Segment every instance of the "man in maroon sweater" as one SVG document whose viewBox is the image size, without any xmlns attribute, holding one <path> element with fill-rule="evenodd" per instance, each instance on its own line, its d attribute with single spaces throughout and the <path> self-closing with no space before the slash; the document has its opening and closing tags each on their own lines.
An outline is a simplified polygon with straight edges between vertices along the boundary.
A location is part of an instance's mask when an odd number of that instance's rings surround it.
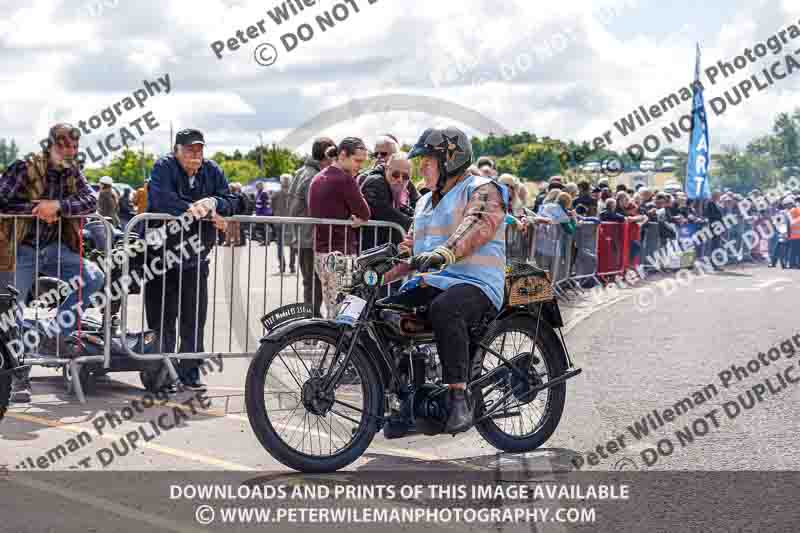
<svg viewBox="0 0 800 533">
<path fill-rule="evenodd" d="M 335 161 L 315 176 L 308 191 L 309 217 L 318 218 L 353 220 L 355 228 L 370 218 L 370 209 L 357 184 L 356 177 L 367 158 L 367 151 L 364 142 L 360 138 L 346 137 L 339 145 L 330 147 L 325 156 Z M 328 317 L 332 317 L 338 292 L 335 274 L 326 273 L 322 262 L 327 253 L 337 251 L 347 255 L 358 255 L 358 232 L 350 227 L 342 225 L 333 226 L 325 225 L 317 225 L 315 229 L 315 269 L 320 280 Z"/>
</svg>

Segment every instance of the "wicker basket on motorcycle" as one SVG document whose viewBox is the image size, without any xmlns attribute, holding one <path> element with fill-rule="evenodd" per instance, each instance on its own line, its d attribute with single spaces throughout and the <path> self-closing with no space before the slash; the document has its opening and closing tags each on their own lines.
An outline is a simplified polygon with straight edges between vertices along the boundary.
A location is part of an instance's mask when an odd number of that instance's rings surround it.
<svg viewBox="0 0 800 533">
<path fill-rule="evenodd" d="M 506 305 L 515 306 L 532 304 L 532 303 L 552 301 L 555 297 L 548 272 L 526 263 L 513 261 L 506 268 Z"/>
</svg>

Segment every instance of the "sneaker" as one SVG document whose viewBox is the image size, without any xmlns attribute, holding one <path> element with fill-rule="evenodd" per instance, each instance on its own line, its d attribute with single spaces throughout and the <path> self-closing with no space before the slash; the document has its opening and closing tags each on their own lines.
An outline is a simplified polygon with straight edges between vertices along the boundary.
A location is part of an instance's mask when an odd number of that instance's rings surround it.
<svg viewBox="0 0 800 533">
<path fill-rule="evenodd" d="M 26 378 L 27 379 L 13 379 L 10 401 L 13 403 L 28 403 L 31 401 L 30 380 Z"/>
</svg>

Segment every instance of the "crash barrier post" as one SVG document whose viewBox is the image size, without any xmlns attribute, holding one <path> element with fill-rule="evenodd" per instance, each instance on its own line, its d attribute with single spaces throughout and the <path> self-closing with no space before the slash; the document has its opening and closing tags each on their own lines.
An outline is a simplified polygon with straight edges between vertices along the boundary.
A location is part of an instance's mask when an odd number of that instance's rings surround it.
<svg viewBox="0 0 800 533">
<path fill-rule="evenodd" d="M 533 249 L 538 225 L 534 224 L 527 224 L 526 229 L 523 231 L 508 223 L 506 227 L 506 259 L 508 264 L 511 260 L 522 261 L 533 261 Z"/>
<path fill-rule="evenodd" d="M 333 242 L 334 234 L 330 228 L 343 228 L 346 254 L 356 255 L 368 246 L 383 244 L 389 239 L 400 243 L 405 237 L 405 231 L 397 224 L 371 220 L 358 228 L 349 220 L 240 215 L 224 218 L 224 222 L 247 225 L 250 235 L 264 237 L 257 245 L 251 238 L 242 246 L 223 247 L 217 244 L 217 230 L 210 219 L 192 220 L 164 214 L 144 213 L 134 217 L 125 228 L 125 236 L 132 236 L 136 226 L 145 232 L 144 239 L 148 244 L 143 253 L 145 291 L 137 298 L 122 291 L 121 328 L 125 335 L 144 336 L 146 328 L 156 332 L 157 343 L 147 349 L 141 342 L 135 351 L 129 344 L 124 346 L 127 356 L 134 360 L 156 366 L 159 370 L 158 380 L 178 381 L 175 363 L 179 360 L 196 360 L 214 357 L 253 357 L 263 328 L 260 319 L 269 312 L 290 303 L 306 303 L 316 312 L 322 296 L 317 274 L 313 269 L 313 251 L 317 246 L 316 230 L 311 243 L 302 242 L 301 226 L 327 227 L 328 248 Z M 310 296 L 306 302 L 302 275 L 303 270 L 310 275 Z M 293 274 L 284 275 L 290 267 L 292 247 L 298 252 Z M 168 308 L 178 327 L 164 322 L 164 311 Z M 123 267 L 123 277 L 130 277 L 129 260 Z M 183 319 L 185 329 L 183 339 L 179 330 Z M 184 300 L 198 305 L 183 305 Z M 193 260 L 199 255 L 205 262 Z M 392 287 L 397 288 L 400 282 L 393 282 Z M 181 315 L 191 311 L 189 318 Z M 187 267 L 181 268 L 185 258 Z M 174 257 L 177 248 L 179 257 Z"/>
<path fill-rule="evenodd" d="M 34 262 L 32 272 L 32 284 L 28 295 L 36 308 L 29 307 L 26 301 L 17 301 L 18 308 L 10 310 L 2 319 L 3 327 L 8 327 L 15 321 L 19 326 L 19 344 L 14 351 L 18 356 L 20 365 L 61 368 L 64 376 L 71 384 L 80 403 L 86 403 L 79 377 L 83 365 L 102 363 L 104 368 L 110 368 L 110 340 L 112 332 L 111 307 L 103 304 L 100 310 L 93 309 L 94 313 L 101 313 L 99 321 L 91 316 L 78 299 L 74 314 L 57 309 L 72 291 L 85 291 L 78 276 L 68 279 L 62 269 L 62 250 L 69 250 L 69 246 L 63 242 L 64 221 L 78 221 L 78 250 L 71 250 L 83 259 L 78 275 L 82 276 L 87 262 L 92 262 L 104 275 L 104 296 L 108 302 L 111 298 L 110 290 L 112 283 L 108 259 L 112 254 L 113 227 L 107 218 L 95 213 L 90 215 L 63 217 L 58 217 L 56 242 L 41 244 L 38 237 L 45 229 L 34 215 L 10 214 L 0 214 L 0 220 L 12 220 L 10 238 L 16 239 L 24 219 L 34 224 Z M 96 337 L 102 336 L 102 355 L 80 355 L 85 338 L 83 334 L 90 328 Z M 59 340 L 62 327 L 76 330 L 69 340 L 77 343 L 77 356 L 62 355 Z M 46 337 L 53 336 L 54 331 L 56 335 L 56 355 L 39 353 L 40 343 Z M 20 248 L 15 241 L 13 245 L 15 270 L 11 276 L 13 287 L 18 287 L 19 254 Z M 101 255 L 91 254 L 84 247 L 85 240 L 103 238 L 100 249 L 93 247 Z M 45 262 L 42 253 L 50 246 L 56 246 L 56 266 Z M 55 303 L 56 313 L 54 317 L 39 318 L 39 307 Z M 45 277 L 60 279 L 64 284 L 49 285 L 43 294 L 40 279 Z M 44 269 L 55 276 L 41 276 Z M 75 318 L 75 322 L 69 326 L 66 320 Z M 91 223 L 96 231 L 87 228 Z M 23 241 L 27 235 L 18 235 Z"/>
<path fill-rule="evenodd" d="M 572 237 L 574 244 L 571 254 L 570 269 L 568 278 L 559 281 L 557 287 L 564 296 L 569 297 L 571 290 L 579 294 L 582 289 L 582 283 L 586 280 L 592 280 L 597 283 L 601 282 L 597 279 L 598 261 L 597 250 L 599 223 L 590 221 L 578 221 L 575 233 Z"/>
<path fill-rule="evenodd" d="M 531 258 L 533 264 L 538 267 L 551 273 L 551 281 L 553 280 L 552 273 L 554 267 L 559 235 L 555 224 L 537 224 L 536 229 L 533 235 L 533 248 Z"/>
</svg>

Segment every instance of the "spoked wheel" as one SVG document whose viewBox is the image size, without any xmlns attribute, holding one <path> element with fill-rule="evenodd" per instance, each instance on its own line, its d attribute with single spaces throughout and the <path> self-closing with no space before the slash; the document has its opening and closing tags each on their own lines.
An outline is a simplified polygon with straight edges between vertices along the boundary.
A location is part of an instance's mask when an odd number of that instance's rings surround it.
<svg viewBox="0 0 800 533">
<path fill-rule="evenodd" d="M 565 372 L 565 359 L 561 344 L 550 326 L 541 320 L 537 333 L 536 320 L 529 317 L 515 316 L 493 325 L 482 342 L 520 371 L 512 372 L 509 366 L 489 351 L 478 349 L 474 359 L 472 371 L 473 381 L 483 376 L 489 376 L 481 385 L 472 389 L 476 420 L 480 418 L 500 401 L 503 405 L 487 418 L 477 423 L 476 428 L 483 438 L 498 449 L 508 452 L 519 452 L 530 451 L 539 447 L 553 434 L 560 420 L 565 402 L 566 388 L 565 383 L 536 391 L 536 387 L 554 379 Z"/>
<path fill-rule="evenodd" d="M 337 332 L 329 327 L 313 325 L 296 330 L 281 342 L 263 342 L 249 368 L 245 392 L 249 422 L 257 437 L 266 450 L 280 462 L 296 470 L 309 473 L 330 472 L 345 467 L 362 455 L 372 440 L 377 429 L 377 416 L 381 415 L 382 397 L 382 385 L 374 368 L 363 351 L 357 345 L 353 350 L 351 358 L 340 379 L 330 392 L 323 391 L 323 380 L 335 354 L 337 342 Z M 344 360 L 344 352 L 337 366 Z"/>
</svg>

